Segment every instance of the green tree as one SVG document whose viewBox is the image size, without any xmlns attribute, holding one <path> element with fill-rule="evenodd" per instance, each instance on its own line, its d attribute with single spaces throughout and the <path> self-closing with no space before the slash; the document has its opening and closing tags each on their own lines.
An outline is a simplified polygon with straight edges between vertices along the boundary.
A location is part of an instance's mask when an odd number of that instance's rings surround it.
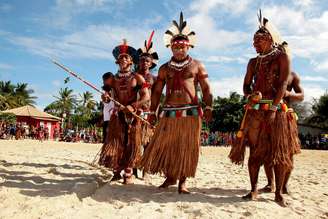
<svg viewBox="0 0 328 219">
<path fill-rule="evenodd" d="M 246 103 L 243 96 L 235 92 L 231 92 L 229 97 L 225 98 L 219 97 L 215 98 L 213 106 L 214 106 L 213 113 L 213 121 L 210 125 L 210 130 L 212 131 L 231 132 L 238 131 L 240 123 L 242 119 L 244 112 L 244 106 Z"/>
<path fill-rule="evenodd" d="M 314 100 L 314 103 L 312 107 L 313 113 L 308 120 L 308 122 L 313 124 L 313 123 L 323 128 L 328 128 L 328 93 L 326 90 L 326 93 L 319 98 Z"/>
<path fill-rule="evenodd" d="M 16 115 L 15 115 L 11 113 L 0 113 L 0 125 L 1 123 L 1 122 L 10 123 L 15 123 L 16 119 Z"/>
<path fill-rule="evenodd" d="M 14 95 L 17 100 L 18 104 L 22 106 L 27 105 L 34 105 L 36 97 L 31 95 L 35 92 L 31 89 L 28 89 L 28 84 L 26 83 L 18 83 L 15 88 L 15 90 Z"/>
<path fill-rule="evenodd" d="M 10 82 L 12 81 L 0 81 L 0 110 L 12 109 L 13 108 L 28 105 L 34 105 L 36 97 L 31 95 L 35 92 L 31 89 L 28 89 L 28 84 L 26 83 L 19 83 L 15 85 Z"/>
<path fill-rule="evenodd" d="M 79 95 L 79 98 L 78 103 L 75 109 L 75 113 L 73 117 L 72 116 L 72 121 L 74 124 L 74 126 L 85 127 L 89 127 L 90 125 L 90 121 L 93 117 L 93 115 L 95 112 L 96 105 L 96 101 L 94 99 L 93 94 L 88 91 L 85 92 Z"/>
<path fill-rule="evenodd" d="M 55 115 L 62 118 L 65 113 L 66 117 L 65 122 L 70 122 L 70 119 L 74 109 L 77 103 L 76 95 L 73 94 L 73 90 L 67 87 L 65 88 L 61 88 L 59 91 L 58 96 L 53 96 L 56 100 L 48 105 L 47 107 L 43 110 L 54 115 Z"/>
</svg>

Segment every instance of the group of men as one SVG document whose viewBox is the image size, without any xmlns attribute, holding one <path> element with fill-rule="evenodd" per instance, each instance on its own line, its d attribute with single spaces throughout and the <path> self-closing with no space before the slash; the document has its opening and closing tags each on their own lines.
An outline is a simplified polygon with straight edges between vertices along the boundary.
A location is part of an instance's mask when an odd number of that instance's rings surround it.
<svg viewBox="0 0 328 219">
<path fill-rule="evenodd" d="M 119 68 L 115 75 L 109 72 L 103 75 L 103 89 L 105 93 L 101 96 L 105 106 L 104 141 L 100 156 L 99 164 L 113 170 L 114 174 L 112 181 L 121 180 L 123 171 L 123 184 L 132 184 L 133 168 L 142 168 L 144 172 L 154 174 L 159 173 L 165 175 L 166 179 L 158 188 L 165 188 L 174 185 L 178 182 L 178 193 L 189 194 L 186 184 L 186 178 L 195 176 L 199 155 L 201 126 L 203 117 L 207 123 L 212 119 L 212 104 L 213 96 L 211 91 L 207 73 L 202 63 L 188 55 L 189 49 L 195 46 L 195 32 L 190 30 L 181 12 L 179 21 L 173 21 L 173 25 L 165 32 L 164 38 L 165 44 L 172 52 L 172 58 L 160 67 L 156 78 L 150 71 L 156 66 L 159 58 L 153 47 L 152 39 L 154 32 L 145 42 L 144 47 L 137 50 L 127 44 L 125 39 L 121 45 L 114 48 L 113 53 Z M 259 55 L 249 61 L 244 82 L 244 94 L 248 100 L 243 127 L 234 144 L 229 155 L 232 162 L 239 164 L 243 162 L 246 144 L 250 147 L 249 170 L 252 188 L 250 193 L 243 198 L 248 199 L 255 199 L 257 195 L 257 179 L 260 166 L 264 164 L 268 179 L 266 190 L 273 190 L 273 171 L 276 179 L 276 200 L 279 204 L 285 205 L 281 193 L 287 193 L 287 182 L 293 165 L 292 156 L 300 151 L 295 114 L 287 106 L 291 100 L 303 100 L 303 91 L 299 85 L 299 77 L 290 71 L 290 57 L 288 52 L 287 43 L 282 41 L 278 33 L 265 18 L 260 17 L 260 26 L 254 37 L 254 47 Z M 197 94 L 198 85 L 202 92 L 202 101 Z M 165 87 L 165 96 L 161 107 L 162 92 Z M 115 104 L 112 99 L 121 103 L 124 107 Z"/>
</svg>

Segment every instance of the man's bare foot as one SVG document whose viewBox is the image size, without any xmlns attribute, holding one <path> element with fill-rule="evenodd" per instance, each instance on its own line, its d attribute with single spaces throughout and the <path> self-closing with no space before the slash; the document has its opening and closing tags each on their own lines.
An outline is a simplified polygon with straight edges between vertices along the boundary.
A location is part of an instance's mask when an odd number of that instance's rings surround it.
<svg viewBox="0 0 328 219">
<path fill-rule="evenodd" d="M 141 180 L 145 180 L 149 178 L 149 174 L 144 171 L 143 170 L 142 178 L 138 178 Z"/>
<path fill-rule="evenodd" d="M 171 178 L 167 178 L 164 182 L 164 183 L 157 188 L 161 189 L 165 189 L 172 185 L 175 185 L 176 184 L 176 180 L 175 180 Z"/>
<path fill-rule="evenodd" d="M 128 177 L 124 177 L 124 179 L 123 184 L 128 185 L 129 184 L 133 184 L 133 180 L 132 176 Z"/>
<path fill-rule="evenodd" d="M 251 192 L 246 195 L 242 197 L 242 199 L 247 200 L 256 200 L 257 198 L 257 194 L 259 193 L 255 192 Z"/>
<path fill-rule="evenodd" d="M 282 194 L 288 194 L 289 196 L 290 193 L 288 188 L 287 187 L 283 187 L 282 192 Z"/>
<path fill-rule="evenodd" d="M 179 194 L 190 194 L 190 191 L 187 189 L 186 184 L 186 178 L 183 178 L 179 180 L 178 191 Z"/>
<path fill-rule="evenodd" d="M 270 193 L 274 192 L 275 188 L 274 190 L 274 185 L 268 185 L 270 184 L 267 185 L 259 190 L 259 192 L 266 193 Z"/>
<path fill-rule="evenodd" d="M 118 181 L 123 178 L 121 176 L 119 173 L 115 173 L 111 180 L 109 181 L 111 182 Z"/>
<path fill-rule="evenodd" d="M 282 194 L 276 194 L 275 197 L 275 202 L 276 202 L 282 207 L 287 207 L 288 206 L 284 199 L 281 195 Z"/>
</svg>

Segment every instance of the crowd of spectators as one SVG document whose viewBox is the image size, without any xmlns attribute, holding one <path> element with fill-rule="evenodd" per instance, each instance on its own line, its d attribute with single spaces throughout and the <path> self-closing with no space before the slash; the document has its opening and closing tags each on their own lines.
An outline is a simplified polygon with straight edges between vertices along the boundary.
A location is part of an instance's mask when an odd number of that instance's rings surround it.
<svg viewBox="0 0 328 219">
<path fill-rule="evenodd" d="M 236 137 L 236 134 L 233 132 L 226 132 L 228 133 L 220 132 L 214 132 L 202 131 L 201 136 L 201 145 L 204 146 L 224 146 L 226 147 L 232 145 L 232 143 Z M 301 140 L 301 145 L 303 149 L 313 149 L 324 150 L 328 150 L 328 136 L 323 134 L 317 135 L 311 135 L 309 132 L 307 135 L 301 134 L 299 134 L 300 142 Z"/>
<path fill-rule="evenodd" d="M 25 124 L 26 123 L 12 123 L 0 122 L 0 139 L 14 140 L 29 139 L 37 140 L 41 141 L 50 140 L 50 129 L 46 126 L 42 126 L 37 127 Z M 55 128 L 54 131 L 52 140 L 58 141 L 73 142 L 97 143 L 101 143 L 102 139 L 101 135 L 97 132 L 96 128 L 92 128 L 79 130 Z"/>
</svg>

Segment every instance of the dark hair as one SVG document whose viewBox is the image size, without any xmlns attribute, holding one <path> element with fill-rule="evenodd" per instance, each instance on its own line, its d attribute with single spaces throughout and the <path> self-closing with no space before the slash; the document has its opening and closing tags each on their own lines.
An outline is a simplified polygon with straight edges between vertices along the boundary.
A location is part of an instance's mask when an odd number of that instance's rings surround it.
<svg viewBox="0 0 328 219">
<path fill-rule="evenodd" d="M 109 72 L 105 73 L 104 73 L 102 77 L 103 80 L 107 80 L 108 78 L 113 77 L 113 73 Z"/>
<path fill-rule="evenodd" d="M 188 40 L 188 37 L 184 35 L 179 35 L 175 37 L 172 39 L 172 42 L 182 40 Z"/>
</svg>

